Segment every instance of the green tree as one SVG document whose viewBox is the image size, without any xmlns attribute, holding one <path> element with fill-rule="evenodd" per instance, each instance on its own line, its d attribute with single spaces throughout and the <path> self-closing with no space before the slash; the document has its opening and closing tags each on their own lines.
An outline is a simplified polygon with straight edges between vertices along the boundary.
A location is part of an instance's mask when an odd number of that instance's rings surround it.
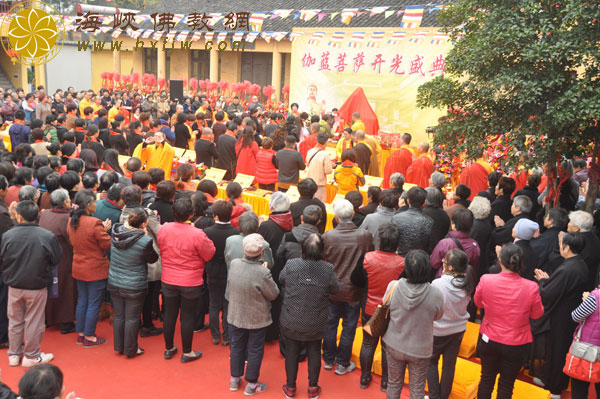
<svg viewBox="0 0 600 399">
<path fill-rule="evenodd" d="M 455 158 L 465 153 L 468 159 L 475 159 L 479 150 L 498 137 L 506 147 L 506 157 L 500 159 L 503 169 L 510 172 L 520 165 L 525 167 L 540 166 L 546 163 L 553 166 L 561 158 L 593 154 L 598 146 L 598 131 L 594 127 L 600 115 L 600 0 L 458 0 L 454 6 L 441 12 L 438 18 L 455 42 L 446 59 L 446 74 L 422 85 L 419 89 L 417 102 L 420 107 L 448 108 L 447 114 L 435 129 L 434 144 L 443 147 L 448 156 Z M 590 191 L 597 190 L 597 181 L 592 178 L 594 184 Z"/>
</svg>

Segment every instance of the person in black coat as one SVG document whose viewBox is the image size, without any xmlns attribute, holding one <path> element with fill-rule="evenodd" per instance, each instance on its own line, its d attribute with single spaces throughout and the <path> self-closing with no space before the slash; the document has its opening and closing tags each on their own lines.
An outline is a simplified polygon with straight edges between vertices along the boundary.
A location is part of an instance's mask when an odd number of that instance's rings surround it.
<svg viewBox="0 0 600 399">
<path fill-rule="evenodd" d="M 212 140 L 213 136 L 212 130 L 209 128 L 203 128 L 201 137 L 196 140 L 195 144 L 194 149 L 196 153 L 196 164 L 205 163 L 203 164 L 210 168 L 213 166 L 213 160 L 218 158 L 218 154 L 216 150 L 215 146 Z"/>
<path fill-rule="evenodd" d="M 564 262 L 558 268 L 552 276 L 538 269 L 535 270 L 535 277 L 539 281 L 541 298 L 544 309 L 544 315 L 538 320 L 534 320 L 532 324 L 533 340 L 532 374 L 540 380 L 551 394 L 560 396 L 561 392 L 568 387 L 569 377 L 562 372 L 565 358 L 573 339 L 573 334 L 577 325 L 571 318 L 571 313 L 581 302 L 582 295 L 585 289 L 588 272 L 586 264 L 581 255 L 586 243 L 584 237 L 577 233 L 568 233 L 563 236 L 559 236 L 559 245 Z"/>
<path fill-rule="evenodd" d="M 375 213 L 380 203 L 380 196 L 382 192 L 381 188 L 374 186 L 370 186 L 367 191 L 367 196 L 368 204 L 360 208 L 361 213 L 365 215 L 365 216 L 369 214 Z"/>
<path fill-rule="evenodd" d="M 310 205 L 316 205 L 321 208 L 323 217 L 322 218 L 317 225 L 320 234 L 324 233 L 327 221 L 325 204 L 317 198 L 313 198 L 318 188 L 318 187 L 312 178 L 306 178 L 298 183 L 298 190 L 300 195 L 300 199 L 290 205 L 290 210 L 292 215 L 294 227 L 301 224 L 301 217 L 304 209 Z"/>
<path fill-rule="evenodd" d="M 495 201 L 496 197 L 496 188 L 501 177 L 500 173 L 496 171 L 492 171 L 488 176 L 488 181 L 489 187 L 487 191 L 490 195 L 491 196 L 490 201 L 491 202 Z"/>
<path fill-rule="evenodd" d="M 426 205 L 423 210 L 423 214 L 429 217 L 433 220 L 433 224 L 428 252 L 431 253 L 439 241 L 448 235 L 450 228 L 450 219 L 446 212 L 442 209 L 443 203 L 443 196 L 437 188 L 433 187 L 428 187 L 426 190 L 427 194 L 426 201 Z M 477 265 L 473 265 L 474 268 Z"/>
<path fill-rule="evenodd" d="M 175 183 L 169 180 L 165 180 L 158 183 L 156 189 L 156 199 L 149 205 L 149 209 L 156 211 L 161 225 L 165 223 L 175 222 L 173 211 L 173 205 L 176 189 Z"/>
<path fill-rule="evenodd" d="M 237 124 L 231 120 L 226 123 L 227 132 L 219 137 L 216 150 L 217 150 L 218 158 L 216 164 L 218 168 L 226 170 L 227 172 L 224 177 L 224 180 L 232 180 L 235 176 L 235 174 L 237 159 L 235 148 L 237 142 L 236 138 Z"/>
<path fill-rule="evenodd" d="M 273 193 L 269 200 L 269 208 L 271 212 L 268 220 L 260 224 L 258 231 L 269 244 L 273 254 L 277 254 L 279 247 L 286 232 L 291 231 L 294 225 L 291 212 L 289 211 L 290 207 L 289 197 L 285 194 L 279 191 Z M 279 315 L 281 311 L 281 295 L 274 301 L 272 301 L 272 307 L 271 311 L 273 322 L 267 329 L 266 341 L 269 342 L 279 338 Z M 271 270 L 274 281 L 279 281 L 279 274 L 284 266 L 278 257 L 274 255 L 274 265 Z"/>
<path fill-rule="evenodd" d="M 220 340 L 223 346 L 228 346 L 230 341 L 229 332 L 229 326 L 227 320 L 227 314 L 228 302 L 225 296 L 225 292 L 227 285 L 227 267 L 224 254 L 227 237 L 241 234 L 239 230 L 231 225 L 230 220 L 233 209 L 233 205 L 230 201 L 222 200 L 216 200 L 212 207 L 213 217 L 216 223 L 213 225 L 204 229 L 208 238 L 212 240 L 215 247 L 215 253 L 213 257 L 206 265 L 206 273 L 208 277 L 207 285 L 210 299 L 209 310 L 210 328 L 213 344 L 218 345 Z M 219 315 L 222 310 L 222 325 L 223 331 L 221 332 L 219 320 Z"/>
<path fill-rule="evenodd" d="M 496 199 L 492 203 L 492 210 L 491 214 L 493 220 L 497 215 L 505 222 L 512 218 L 511 210 L 512 202 L 511 197 L 516 188 L 516 184 L 515 180 L 506 176 L 502 176 L 499 181 L 495 191 Z"/>
<path fill-rule="evenodd" d="M 512 232 L 514 227 L 519 220 L 525 218 L 529 218 L 530 213 L 532 206 L 531 200 L 526 196 L 519 196 L 514 198 L 511 210 L 512 218 L 505 222 L 500 215 L 495 215 L 494 220 L 496 227 L 492 234 L 492 246 L 502 245 L 513 241 Z M 492 206 L 492 213 L 493 211 L 493 204 Z"/>
<path fill-rule="evenodd" d="M 4 349 L 8 349 L 8 319 L 7 312 L 8 290 L 8 285 L 4 283 L 0 272 L 0 348 Z M 16 225 L 13 219 L 10 217 L 8 208 L 4 200 L 7 193 L 8 186 L 8 182 L 5 176 L 0 175 L 0 244 L 1 242 L 2 235 Z"/>
<path fill-rule="evenodd" d="M 544 220 L 544 225 L 547 230 L 537 238 L 531 240 L 531 246 L 538 258 L 538 268 L 552 276 L 554 272 L 563 261 L 558 243 L 559 232 L 567 230 L 568 221 L 569 221 L 567 212 L 561 208 L 552 208 L 547 211 Z"/>
<path fill-rule="evenodd" d="M 129 145 L 129 154 L 133 154 L 136 147 L 144 141 L 144 135 L 142 131 L 142 124 L 138 121 L 134 121 L 129 124 L 128 132 L 127 137 L 127 141 Z"/>
<path fill-rule="evenodd" d="M 591 291 L 598 286 L 598 276 L 600 261 L 600 239 L 592 232 L 593 224 L 593 216 L 587 212 L 581 211 L 577 211 L 569 213 L 568 233 L 580 233 L 583 237 L 585 241 L 585 246 L 580 255 L 587 265 L 588 273 L 588 278 L 585 285 L 585 291 Z"/>
<path fill-rule="evenodd" d="M 187 114 L 181 113 L 177 115 L 177 122 L 174 126 L 175 139 L 174 146 L 179 148 L 188 149 L 188 142 L 191 138 L 190 130 L 185 124 L 188 118 Z"/>
<path fill-rule="evenodd" d="M 530 198 L 532 202 L 532 209 L 530 213 L 532 220 L 533 220 L 539 223 L 543 220 L 543 213 L 542 208 L 538 201 L 539 194 L 538 187 L 541 182 L 541 176 L 537 173 L 533 173 L 528 176 L 527 185 L 523 189 L 519 190 L 515 193 L 514 197 L 524 195 Z"/>
<path fill-rule="evenodd" d="M 514 242 L 523 252 L 521 273 L 520 273 L 521 277 L 534 281 L 534 270 L 536 269 L 539 262 L 538 257 L 536 253 L 531 246 L 530 241 L 539 229 L 539 225 L 535 222 L 525 218 L 517 221 L 513 230 L 512 236 L 515 240 Z"/>
<path fill-rule="evenodd" d="M 474 216 L 474 222 L 470 232 L 470 237 L 476 240 L 480 248 L 479 264 L 477 267 L 477 282 L 483 274 L 488 273 L 490 262 L 490 254 L 493 250 L 491 244 L 491 240 L 493 228 L 489 220 L 489 215 L 491 211 L 491 204 L 488 198 L 481 196 L 477 196 L 472 201 L 469 207 Z"/>
</svg>

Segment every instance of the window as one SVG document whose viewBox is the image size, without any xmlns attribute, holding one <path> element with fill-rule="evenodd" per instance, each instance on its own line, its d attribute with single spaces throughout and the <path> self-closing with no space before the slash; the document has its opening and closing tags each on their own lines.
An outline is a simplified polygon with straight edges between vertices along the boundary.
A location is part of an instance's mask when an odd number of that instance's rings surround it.
<svg viewBox="0 0 600 399">
<path fill-rule="evenodd" d="M 157 50 L 153 49 L 143 48 L 144 65 L 144 73 L 148 73 L 157 75 L 158 68 L 157 67 Z"/>
<path fill-rule="evenodd" d="M 242 81 L 247 80 L 255 84 L 262 86 L 271 84 L 272 78 L 272 53 L 254 52 L 242 52 L 242 62 L 241 79 Z"/>
<path fill-rule="evenodd" d="M 191 50 L 190 64 L 190 78 L 195 78 L 201 80 L 209 79 L 210 75 L 210 55 L 209 51 L 199 50 Z"/>
</svg>

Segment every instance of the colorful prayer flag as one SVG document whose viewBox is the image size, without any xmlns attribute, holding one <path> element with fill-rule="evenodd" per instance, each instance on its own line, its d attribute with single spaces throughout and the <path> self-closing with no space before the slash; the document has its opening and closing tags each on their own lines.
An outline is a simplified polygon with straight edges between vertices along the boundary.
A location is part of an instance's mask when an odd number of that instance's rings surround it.
<svg viewBox="0 0 600 399">
<path fill-rule="evenodd" d="M 448 40 L 449 38 L 450 37 L 446 34 L 442 33 L 438 33 L 434 35 L 432 41 L 431 39 L 431 44 L 434 44 L 439 45 L 443 42 Z"/>
<path fill-rule="evenodd" d="M 308 40 L 308 44 L 310 45 L 314 45 L 319 44 L 322 39 L 324 38 L 325 34 L 325 32 L 314 32 L 310 39 Z"/>
<path fill-rule="evenodd" d="M 202 38 L 202 32 L 198 31 L 194 32 L 191 39 L 194 40 L 198 40 Z"/>
<path fill-rule="evenodd" d="M 360 48 L 365 38 L 365 32 L 353 32 L 353 33 L 350 38 L 349 45 L 349 47 L 356 48 Z"/>
<path fill-rule="evenodd" d="M 287 36 L 288 32 L 275 32 L 272 34 L 272 38 L 279 42 Z"/>
<path fill-rule="evenodd" d="M 290 34 L 289 39 L 292 43 L 293 42 L 299 37 L 303 35 L 303 32 L 293 32 L 291 33 Z"/>
<path fill-rule="evenodd" d="M 379 48 L 380 44 L 383 40 L 385 33 L 386 32 L 372 32 L 369 40 L 367 43 L 367 47 Z"/>
<path fill-rule="evenodd" d="M 276 10 L 273 10 L 272 13 L 273 14 L 272 18 L 275 17 L 279 17 L 282 19 L 284 19 L 288 17 L 293 11 L 293 9 L 280 9 Z"/>
<path fill-rule="evenodd" d="M 424 8 L 422 5 L 412 5 L 410 6 L 406 6 L 400 27 L 403 28 L 418 28 L 420 25 L 422 20 Z"/>
<path fill-rule="evenodd" d="M 413 34 L 413 35 L 409 40 L 410 42 L 417 43 L 422 43 L 423 41 L 427 36 L 428 32 L 426 31 L 420 31 Z"/>
<path fill-rule="evenodd" d="M 345 32 L 334 32 L 331 36 L 328 45 L 336 48 L 340 48 L 345 35 Z"/>
<path fill-rule="evenodd" d="M 258 32 L 249 32 L 246 36 L 246 42 L 251 43 L 253 43 L 258 35 L 260 33 Z"/>
<path fill-rule="evenodd" d="M 242 40 L 244 36 L 244 32 L 239 32 L 239 31 L 234 33 L 232 41 L 233 40 L 234 42 L 238 41 L 240 41 Z"/>
<path fill-rule="evenodd" d="M 214 37 L 214 32 L 206 32 L 204 36 L 205 36 L 205 42 L 212 41 Z"/>
<path fill-rule="evenodd" d="M 228 33 L 226 32 L 219 32 L 217 36 L 217 42 L 219 43 L 225 41 L 227 39 Z"/>
<path fill-rule="evenodd" d="M 301 19 L 306 22 L 307 22 L 319 13 L 322 10 L 317 9 L 315 10 L 300 10 L 300 19 Z"/>
<path fill-rule="evenodd" d="M 252 13 L 249 19 L 249 23 L 251 31 L 254 31 L 259 32 L 262 30 L 262 26 L 265 18 L 266 17 L 266 13 Z"/>
<path fill-rule="evenodd" d="M 186 40 L 190 32 L 188 31 L 183 31 L 179 33 L 176 38 L 177 41 L 182 42 Z"/>
<path fill-rule="evenodd" d="M 358 10 L 358 8 L 346 8 L 348 9 L 343 9 L 341 12 L 341 20 L 342 24 L 346 24 L 346 25 L 350 24 L 351 19 L 357 14 Z"/>
<path fill-rule="evenodd" d="M 405 38 L 406 34 L 406 32 L 404 31 L 396 31 L 395 33 L 394 31 L 391 37 L 388 41 L 388 44 L 391 44 L 396 45 Z"/>
<path fill-rule="evenodd" d="M 152 35 L 153 31 L 151 30 L 146 30 L 142 33 L 141 37 L 145 39 L 147 39 Z"/>
<path fill-rule="evenodd" d="M 112 34 L 111 36 L 116 39 L 117 38 L 119 37 L 122 31 L 122 29 L 118 28 L 120 29 L 115 29 Z"/>
<path fill-rule="evenodd" d="M 271 32 L 264 31 L 260 33 L 260 36 L 264 39 L 266 43 L 270 43 L 271 38 L 272 36 L 272 32 Z"/>
<path fill-rule="evenodd" d="M 171 31 L 167 33 L 166 38 L 167 40 L 172 41 L 174 40 L 177 34 L 177 32 L 175 31 Z"/>
</svg>

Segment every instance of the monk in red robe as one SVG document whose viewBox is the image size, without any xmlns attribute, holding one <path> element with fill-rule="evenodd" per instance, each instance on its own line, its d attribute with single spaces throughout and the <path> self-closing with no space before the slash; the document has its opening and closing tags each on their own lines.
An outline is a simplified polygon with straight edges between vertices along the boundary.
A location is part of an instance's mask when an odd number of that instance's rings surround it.
<svg viewBox="0 0 600 399">
<path fill-rule="evenodd" d="M 409 183 L 415 184 L 423 188 L 426 188 L 430 186 L 430 177 L 433 172 L 433 161 L 429 154 L 429 144 L 424 142 L 417 147 L 418 158 L 408 167 L 405 177 L 406 182 Z"/>
<path fill-rule="evenodd" d="M 400 145 L 401 144 L 400 148 L 391 154 L 386 161 L 384 168 L 384 178 L 382 184 L 382 188 L 386 189 L 390 189 L 390 178 L 393 173 L 400 173 L 406 176 L 407 169 L 412 164 L 414 152 L 410 146 L 410 144 L 412 137 L 408 132 L 401 135 Z"/>
<path fill-rule="evenodd" d="M 471 194 L 468 200 L 470 201 L 481 191 L 485 191 L 489 189 L 488 176 L 493 170 L 490 164 L 482 157 L 483 151 L 481 152 L 480 158 L 464 167 L 459 178 L 459 184 L 463 184 L 467 186 L 471 189 Z"/>
<path fill-rule="evenodd" d="M 320 126 L 318 122 L 316 122 L 311 124 L 311 134 L 304 139 L 299 145 L 299 151 L 302 155 L 305 162 L 307 161 L 306 157 L 309 150 L 313 148 L 317 143 L 317 136 L 320 130 Z"/>
</svg>

